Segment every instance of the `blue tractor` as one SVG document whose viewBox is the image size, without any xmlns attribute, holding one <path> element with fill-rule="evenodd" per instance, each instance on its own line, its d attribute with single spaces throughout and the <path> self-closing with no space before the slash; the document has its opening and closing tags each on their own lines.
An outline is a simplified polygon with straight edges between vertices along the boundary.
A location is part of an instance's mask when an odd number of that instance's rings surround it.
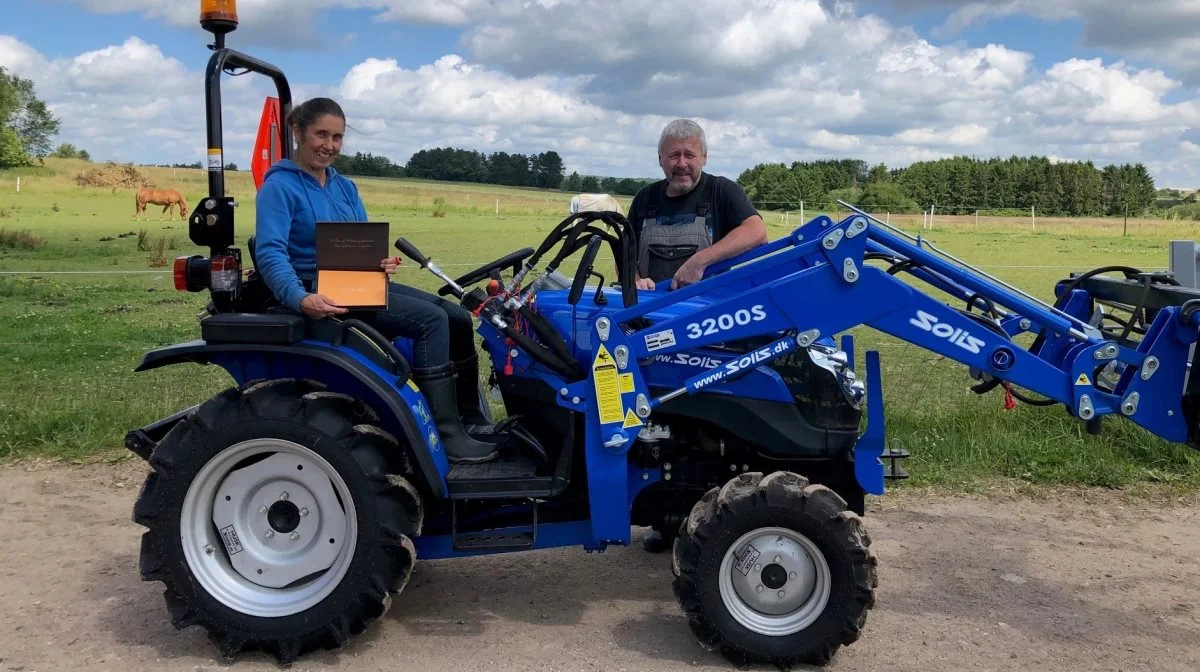
<svg viewBox="0 0 1200 672">
<path fill-rule="evenodd" d="M 175 627 L 202 626 L 225 656 L 262 648 L 287 663 L 313 649 L 342 646 L 382 615 L 403 590 L 417 561 L 571 546 L 593 551 L 630 543 L 632 526 L 654 527 L 669 542 L 674 592 L 697 640 L 738 663 L 823 664 L 861 636 L 877 587 L 876 561 L 862 518 L 866 493 L 881 495 L 887 478 L 903 478 L 902 452 L 885 448 L 878 354 L 865 352 L 863 376 L 857 375 L 852 339 L 831 337 L 863 324 L 966 364 L 981 393 L 1001 385 L 1029 389 L 1093 426 L 1105 415 L 1120 415 L 1165 438 L 1196 445 L 1196 386 L 1188 376 L 1200 294 L 1161 274 L 1088 272 L 1064 281 L 1050 306 L 858 211 L 841 221 L 819 216 L 780 239 L 709 269 L 702 282 L 676 291 L 635 289 L 636 248 L 628 222 L 616 212 L 583 212 L 565 218 L 536 249 L 524 248 L 455 279 L 404 238 L 395 247 L 443 281 L 443 289 L 479 317 L 477 330 L 507 416 L 494 430 L 501 457 L 481 464 L 451 464 L 406 355 L 409 345 L 353 320 L 313 320 L 272 304 L 270 293 L 235 244 L 233 198 L 226 197 L 220 160 L 209 168 L 209 192 L 189 219 L 189 236 L 211 253 L 176 260 L 176 287 L 210 294 L 197 339 L 148 352 L 138 371 L 184 363 L 221 366 L 234 381 L 229 388 L 197 406 L 129 432 L 125 444 L 152 467 L 134 505 L 134 520 L 145 527 L 139 565 L 144 580 L 163 582 L 166 606 Z M 202 23 L 216 35 L 206 81 L 209 148 L 221 149 L 221 74 L 242 69 L 272 77 L 284 112 L 292 105 L 287 80 L 276 67 L 224 46 L 237 17 L 211 14 Z M 962 307 L 935 300 L 895 275 L 903 272 L 955 298 Z M 1136 318 L 1114 330 L 1104 306 L 1130 307 Z M 612 278 L 595 261 L 604 245 L 614 254 Z M 1028 349 L 1012 340 L 1021 333 L 1038 334 Z M 577 270 L 568 276 L 557 269 L 577 255 Z M 288 157 L 292 141 L 285 127 L 281 151 Z"/>
</svg>

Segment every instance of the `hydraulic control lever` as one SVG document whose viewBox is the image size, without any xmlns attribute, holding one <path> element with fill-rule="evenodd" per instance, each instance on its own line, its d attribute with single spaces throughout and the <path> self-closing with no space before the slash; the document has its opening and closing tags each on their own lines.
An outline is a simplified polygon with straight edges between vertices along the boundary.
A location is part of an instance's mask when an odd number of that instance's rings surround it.
<svg viewBox="0 0 1200 672">
<path fill-rule="evenodd" d="M 428 270 L 448 285 L 456 297 L 462 300 L 466 294 L 466 290 L 445 273 L 428 257 L 424 255 L 411 243 L 401 236 L 394 243 L 396 248 L 423 268 Z"/>
<path fill-rule="evenodd" d="M 555 341 L 552 337 L 558 337 L 549 326 L 534 319 L 526 312 L 522 314 L 531 319 L 531 324 L 540 337 L 548 339 L 550 346 L 539 344 L 515 328 L 497 312 L 494 302 L 486 302 L 486 296 L 469 295 L 464 288 L 447 275 L 428 257 L 423 254 L 411 243 L 401 236 L 394 243 L 396 248 L 423 268 L 430 271 L 448 285 L 456 297 L 463 301 L 469 297 L 482 306 L 479 314 L 526 351 L 535 359 L 559 373 L 574 379 L 578 372 L 578 365 L 564 344 Z M 481 289 L 474 292 L 482 293 Z"/>
</svg>

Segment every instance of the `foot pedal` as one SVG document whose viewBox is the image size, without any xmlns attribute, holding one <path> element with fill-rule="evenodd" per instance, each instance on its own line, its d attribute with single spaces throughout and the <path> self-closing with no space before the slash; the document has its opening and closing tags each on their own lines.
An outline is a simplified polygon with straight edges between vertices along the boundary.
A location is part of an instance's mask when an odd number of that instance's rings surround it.
<svg viewBox="0 0 1200 672">
<path fill-rule="evenodd" d="M 904 468 L 899 465 L 900 460 L 910 457 L 910 453 L 906 450 L 887 447 L 879 457 L 889 462 L 889 466 L 884 478 L 900 480 L 909 478 L 909 474 Z"/>
<path fill-rule="evenodd" d="M 536 542 L 537 518 L 537 503 L 532 501 L 532 524 L 526 528 L 513 527 L 494 530 L 467 532 L 459 532 L 457 528 L 457 500 L 452 500 L 452 543 L 454 551 L 515 551 L 532 549 Z"/>
</svg>

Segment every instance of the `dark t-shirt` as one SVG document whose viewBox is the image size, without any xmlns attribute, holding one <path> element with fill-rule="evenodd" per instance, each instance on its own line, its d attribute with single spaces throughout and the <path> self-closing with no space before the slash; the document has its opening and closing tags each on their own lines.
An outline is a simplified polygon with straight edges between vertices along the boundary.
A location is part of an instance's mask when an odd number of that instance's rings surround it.
<svg viewBox="0 0 1200 672">
<path fill-rule="evenodd" d="M 739 225 L 748 217 L 759 214 L 739 185 L 731 179 L 702 172 L 698 186 L 687 194 L 669 198 L 665 192 L 668 182 L 664 179 L 649 185 L 640 190 L 632 202 L 627 217 L 635 232 L 640 235 L 645 220 L 652 208 L 659 223 L 666 225 L 692 222 L 700 203 L 709 203 L 709 208 L 706 214 L 706 221 L 714 244 Z"/>
</svg>

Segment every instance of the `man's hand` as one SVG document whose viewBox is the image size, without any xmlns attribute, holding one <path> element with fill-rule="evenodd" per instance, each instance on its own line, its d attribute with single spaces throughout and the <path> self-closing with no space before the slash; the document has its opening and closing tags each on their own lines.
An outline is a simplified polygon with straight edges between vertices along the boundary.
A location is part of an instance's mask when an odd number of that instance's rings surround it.
<svg viewBox="0 0 1200 672">
<path fill-rule="evenodd" d="M 704 272 L 708 264 L 697 254 L 689 258 L 677 271 L 673 277 L 671 282 L 670 289 L 673 290 L 698 282 L 703 278 Z"/>
<path fill-rule="evenodd" d="M 401 257 L 389 257 L 383 259 L 380 264 L 386 274 L 390 277 L 391 274 L 395 272 L 398 267 L 402 262 Z"/>
<path fill-rule="evenodd" d="M 349 312 L 346 308 L 339 306 L 328 298 L 320 294 L 308 294 L 302 300 L 300 304 L 301 310 L 307 315 L 316 319 L 321 319 L 335 315 L 343 314 Z"/>
<path fill-rule="evenodd" d="M 654 280 L 650 278 L 637 278 L 635 281 L 635 286 L 639 289 L 653 291 L 655 288 L 656 284 Z"/>
</svg>

